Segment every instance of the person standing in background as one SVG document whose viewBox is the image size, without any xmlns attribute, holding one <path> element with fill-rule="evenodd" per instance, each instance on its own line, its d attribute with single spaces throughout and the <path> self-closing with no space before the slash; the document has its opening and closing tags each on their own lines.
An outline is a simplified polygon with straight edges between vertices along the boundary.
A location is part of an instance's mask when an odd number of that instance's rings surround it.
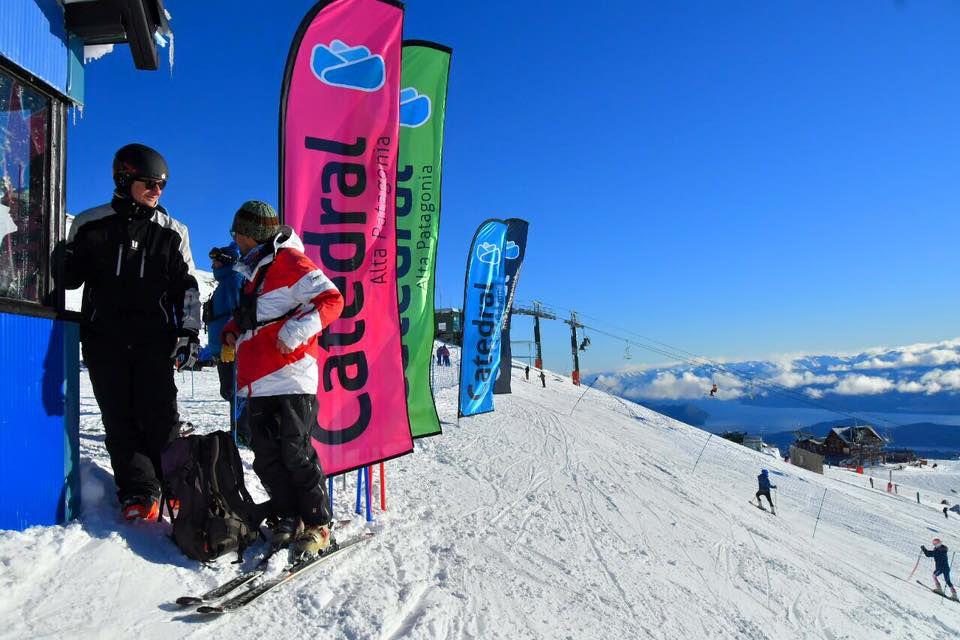
<svg viewBox="0 0 960 640">
<path fill-rule="evenodd" d="M 220 387 L 219 392 L 221 397 L 230 403 L 230 422 L 231 432 L 239 444 L 248 446 L 250 439 L 249 427 L 242 411 L 238 417 L 235 393 L 235 354 L 234 347 L 222 344 L 220 335 L 238 305 L 244 278 L 242 274 L 233 269 L 240 255 L 239 249 L 234 242 L 224 247 L 214 247 L 210 252 L 213 273 L 217 286 L 211 298 L 205 306 L 208 337 L 208 346 L 211 357 L 216 361 Z"/>
</svg>

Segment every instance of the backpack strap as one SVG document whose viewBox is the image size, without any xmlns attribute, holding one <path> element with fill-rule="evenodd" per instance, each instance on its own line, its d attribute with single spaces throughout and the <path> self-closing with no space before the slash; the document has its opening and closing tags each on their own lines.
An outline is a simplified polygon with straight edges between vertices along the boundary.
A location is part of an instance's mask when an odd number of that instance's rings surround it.
<svg viewBox="0 0 960 640">
<path fill-rule="evenodd" d="M 205 472 L 209 469 L 209 477 L 208 481 L 211 488 L 211 496 L 222 496 L 216 470 L 217 466 L 217 462 L 220 456 L 220 444 L 218 438 L 206 438 L 204 444 L 206 449 L 205 453 L 204 462 Z M 222 508 L 221 500 L 217 499 L 213 506 Z"/>
<path fill-rule="evenodd" d="M 256 308 L 256 301 L 269 269 L 275 262 L 278 254 L 274 253 L 274 259 L 258 269 L 253 281 L 252 292 L 248 294 L 241 291 L 237 309 L 250 308 L 253 318 L 248 318 L 249 313 L 237 313 L 236 309 L 232 315 L 241 319 L 240 328 L 244 330 L 252 330 L 279 321 L 284 320 L 296 314 L 301 305 L 296 306 L 280 316 L 264 320 L 257 320 L 255 312 Z"/>
</svg>

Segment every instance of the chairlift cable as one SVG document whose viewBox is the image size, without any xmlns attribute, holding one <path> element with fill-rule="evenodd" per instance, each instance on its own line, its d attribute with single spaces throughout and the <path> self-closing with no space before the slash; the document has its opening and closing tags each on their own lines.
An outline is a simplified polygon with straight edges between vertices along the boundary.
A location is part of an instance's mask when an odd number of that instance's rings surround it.
<svg viewBox="0 0 960 640">
<path fill-rule="evenodd" d="M 613 328 L 662 346 L 663 348 L 632 340 L 594 326 L 582 325 L 595 332 L 625 342 L 627 346 L 633 345 L 686 364 L 708 368 L 730 376 L 757 390 L 767 391 L 788 397 L 813 407 L 856 420 L 864 420 L 864 416 L 870 416 L 869 411 L 858 414 L 828 403 L 815 400 L 804 394 L 770 381 L 762 380 L 748 374 L 734 371 L 720 363 L 686 350 L 619 327 Z M 865 419 L 866 422 L 884 422 L 895 427 L 905 426 L 890 419 L 872 415 L 872 419 Z M 579 317 L 590 318 L 607 323 L 596 316 L 578 312 Z M 554 304 L 553 308 L 567 311 L 571 310 Z"/>
</svg>

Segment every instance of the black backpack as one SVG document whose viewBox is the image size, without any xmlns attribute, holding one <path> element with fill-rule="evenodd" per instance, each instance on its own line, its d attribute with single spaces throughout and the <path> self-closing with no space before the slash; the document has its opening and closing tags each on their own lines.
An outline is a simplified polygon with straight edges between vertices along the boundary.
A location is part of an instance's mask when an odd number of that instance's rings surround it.
<svg viewBox="0 0 960 640">
<path fill-rule="evenodd" d="M 162 463 L 166 493 L 165 500 L 172 498 L 179 501 L 179 510 L 173 520 L 173 540 L 186 556 L 205 563 L 228 552 L 236 552 L 241 561 L 244 549 L 257 540 L 263 511 L 251 498 L 244 484 L 242 463 L 236 446 L 229 432 L 218 431 L 205 435 L 192 435 L 175 439 L 162 453 Z"/>
</svg>

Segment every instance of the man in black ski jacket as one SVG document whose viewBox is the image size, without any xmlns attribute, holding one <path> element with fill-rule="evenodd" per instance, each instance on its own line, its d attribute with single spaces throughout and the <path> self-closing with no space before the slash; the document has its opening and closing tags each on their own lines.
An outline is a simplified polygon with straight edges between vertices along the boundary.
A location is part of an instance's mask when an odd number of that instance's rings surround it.
<svg viewBox="0 0 960 640">
<path fill-rule="evenodd" d="M 948 548 L 943 544 L 939 538 L 934 538 L 932 542 L 934 549 L 928 550 L 921 544 L 921 549 L 925 556 L 934 558 L 935 564 L 935 569 L 933 576 L 935 587 L 934 591 L 943 595 L 943 590 L 938 580 L 938 576 L 942 575 L 947 585 L 951 590 L 951 599 L 957 600 L 957 592 L 951 581 L 948 560 Z"/>
<path fill-rule="evenodd" d="M 122 512 L 127 520 L 156 519 L 159 512 L 161 450 L 177 436 L 179 419 L 173 369 L 191 368 L 197 359 L 200 322 L 199 294 L 186 227 L 168 215 L 158 201 L 169 177 L 166 162 L 158 152 L 144 145 L 130 144 L 117 151 L 112 169 L 116 188 L 112 202 L 83 212 L 74 219 L 63 253 L 61 285 L 69 290 L 83 285 L 81 334 L 82 352 L 101 413 Z"/>
</svg>

